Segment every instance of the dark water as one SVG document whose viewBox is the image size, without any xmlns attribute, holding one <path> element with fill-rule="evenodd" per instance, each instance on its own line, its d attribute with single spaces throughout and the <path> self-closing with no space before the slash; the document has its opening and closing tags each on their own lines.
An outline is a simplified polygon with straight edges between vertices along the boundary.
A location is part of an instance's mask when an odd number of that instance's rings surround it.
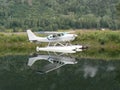
<svg viewBox="0 0 120 90">
<path fill-rule="evenodd" d="M 110 61 L 103 60 L 89 59 L 85 59 L 67 56 L 45 55 L 35 55 L 31 56 L 27 55 L 11 55 L 9 56 L 1 56 L 0 59 L 0 90 L 120 90 L 120 61 L 118 60 L 108 60 Z"/>
</svg>

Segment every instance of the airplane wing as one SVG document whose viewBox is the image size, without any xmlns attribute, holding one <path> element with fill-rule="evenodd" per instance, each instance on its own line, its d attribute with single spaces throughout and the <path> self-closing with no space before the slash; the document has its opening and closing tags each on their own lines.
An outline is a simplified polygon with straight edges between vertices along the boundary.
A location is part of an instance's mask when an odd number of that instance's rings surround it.
<svg viewBox="0 0 120 90">
<path fill-rule="evenodd" d="M 75 31 L 70 31 L 64 32 L 60 32 L 48 31 L 39 31 L 41 32 L 37 32 L 35 33 L 42 34 L 47 34 L 48 35 L 53 34 L 54 35 L 62 33 L 75 33 Z"/>
<path fill-rule="evenodd" d="M 40 74 L 42 74 L 47 73 L 51 71 L 55 70 L 65 65 L 65 64 L 52 63 L 48 64 L 43 67 L 42 67 L 40 71 L 36 71 Z"/>
</svg>

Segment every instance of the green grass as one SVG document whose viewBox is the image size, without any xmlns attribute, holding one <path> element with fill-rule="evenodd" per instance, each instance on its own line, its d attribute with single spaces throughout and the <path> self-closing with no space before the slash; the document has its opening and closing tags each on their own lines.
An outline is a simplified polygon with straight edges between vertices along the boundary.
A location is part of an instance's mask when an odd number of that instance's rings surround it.
<svg viewBox="0 0 120 90">
<path fill-rule="evenodd" d="M 105 47 L 108 48 L 106 47 L 110 48 L 112 47 L 116 48 L 120 48 L 120 31 L 77 31 L 78 37 L 74 42 L 75 43 L 81 44 L 85 44 L 92 47 Z"/>
</svg>

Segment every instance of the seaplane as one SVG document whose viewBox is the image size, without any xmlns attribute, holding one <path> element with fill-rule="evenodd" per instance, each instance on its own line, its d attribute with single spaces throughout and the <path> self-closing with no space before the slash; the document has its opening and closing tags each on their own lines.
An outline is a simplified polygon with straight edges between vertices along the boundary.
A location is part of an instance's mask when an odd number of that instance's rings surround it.
<svg viewBox="0 0 120 90">
<path fill-rule="evenodd" d="M 27 64 L 27 65 L 32 68 L 32 66 L 36 63 L 34 62 L 41 61 L 45 61 L 50 62 L 44 65 L 43 64 L 43 68 L 42 66 L 38 72 L 37 70 L 37 73 L 42 74 L 50 72 L 59 68 L 65 65 L 70 64 L 77 64 L 77 62 L 75 58 L 66 56 L 58 55 L 60 56 L 56 55 L 44 55 L 46 54 L 42 55 L 36 54 L 37 55 L 33 55 L 31 58 L 30 56 Z"/>
<path fill-rule="evenodd" d="M 62 53 L 60 52 L 65 53 L 75 53 L 81 51 L 83 51 L 81 50 L 86 48 L 87 47 L 80 45 L 72 45 L 70 42 L 74 40 L 76 40 L 74 39 L 78 36 L 75 34 L 68 33 L 62 32 L 54 33 L 50 35 L 49 35 L 46 37 L 40 37 L 35 35 L 31 30 L 27 30 L 27 34 L 30 42 L 38 42 L 39 43 L 46 42 L 49 44 L 45 47 L 38 47 L 37 45 L 36 50 L 37 51 L 46 51 L 50 52 L 48 51 L 53 52 L 58 52 Z M 55 43 L 52 45 L 51 47 L 51 43 Z"/>
</svg>

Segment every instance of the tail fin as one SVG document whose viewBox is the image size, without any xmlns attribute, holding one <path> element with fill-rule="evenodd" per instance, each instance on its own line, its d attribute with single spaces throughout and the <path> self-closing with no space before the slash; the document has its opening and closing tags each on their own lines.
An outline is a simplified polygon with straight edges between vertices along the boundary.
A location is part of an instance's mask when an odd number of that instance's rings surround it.
<svg viewBox="0 0 120 90">
<path fill-rule="evenodd" d="M 36 41 L 37 40 L 37 36 L 30 30 L 27 30 L 27 34 L 30 41 Z"/>
<path fill-rule="evenodd" d="M 28 64 L 26 65 L 31 66 L 38 60 L 36 59 L 33 57 L 34 58 L 29 58 Z"/>
</svg>

